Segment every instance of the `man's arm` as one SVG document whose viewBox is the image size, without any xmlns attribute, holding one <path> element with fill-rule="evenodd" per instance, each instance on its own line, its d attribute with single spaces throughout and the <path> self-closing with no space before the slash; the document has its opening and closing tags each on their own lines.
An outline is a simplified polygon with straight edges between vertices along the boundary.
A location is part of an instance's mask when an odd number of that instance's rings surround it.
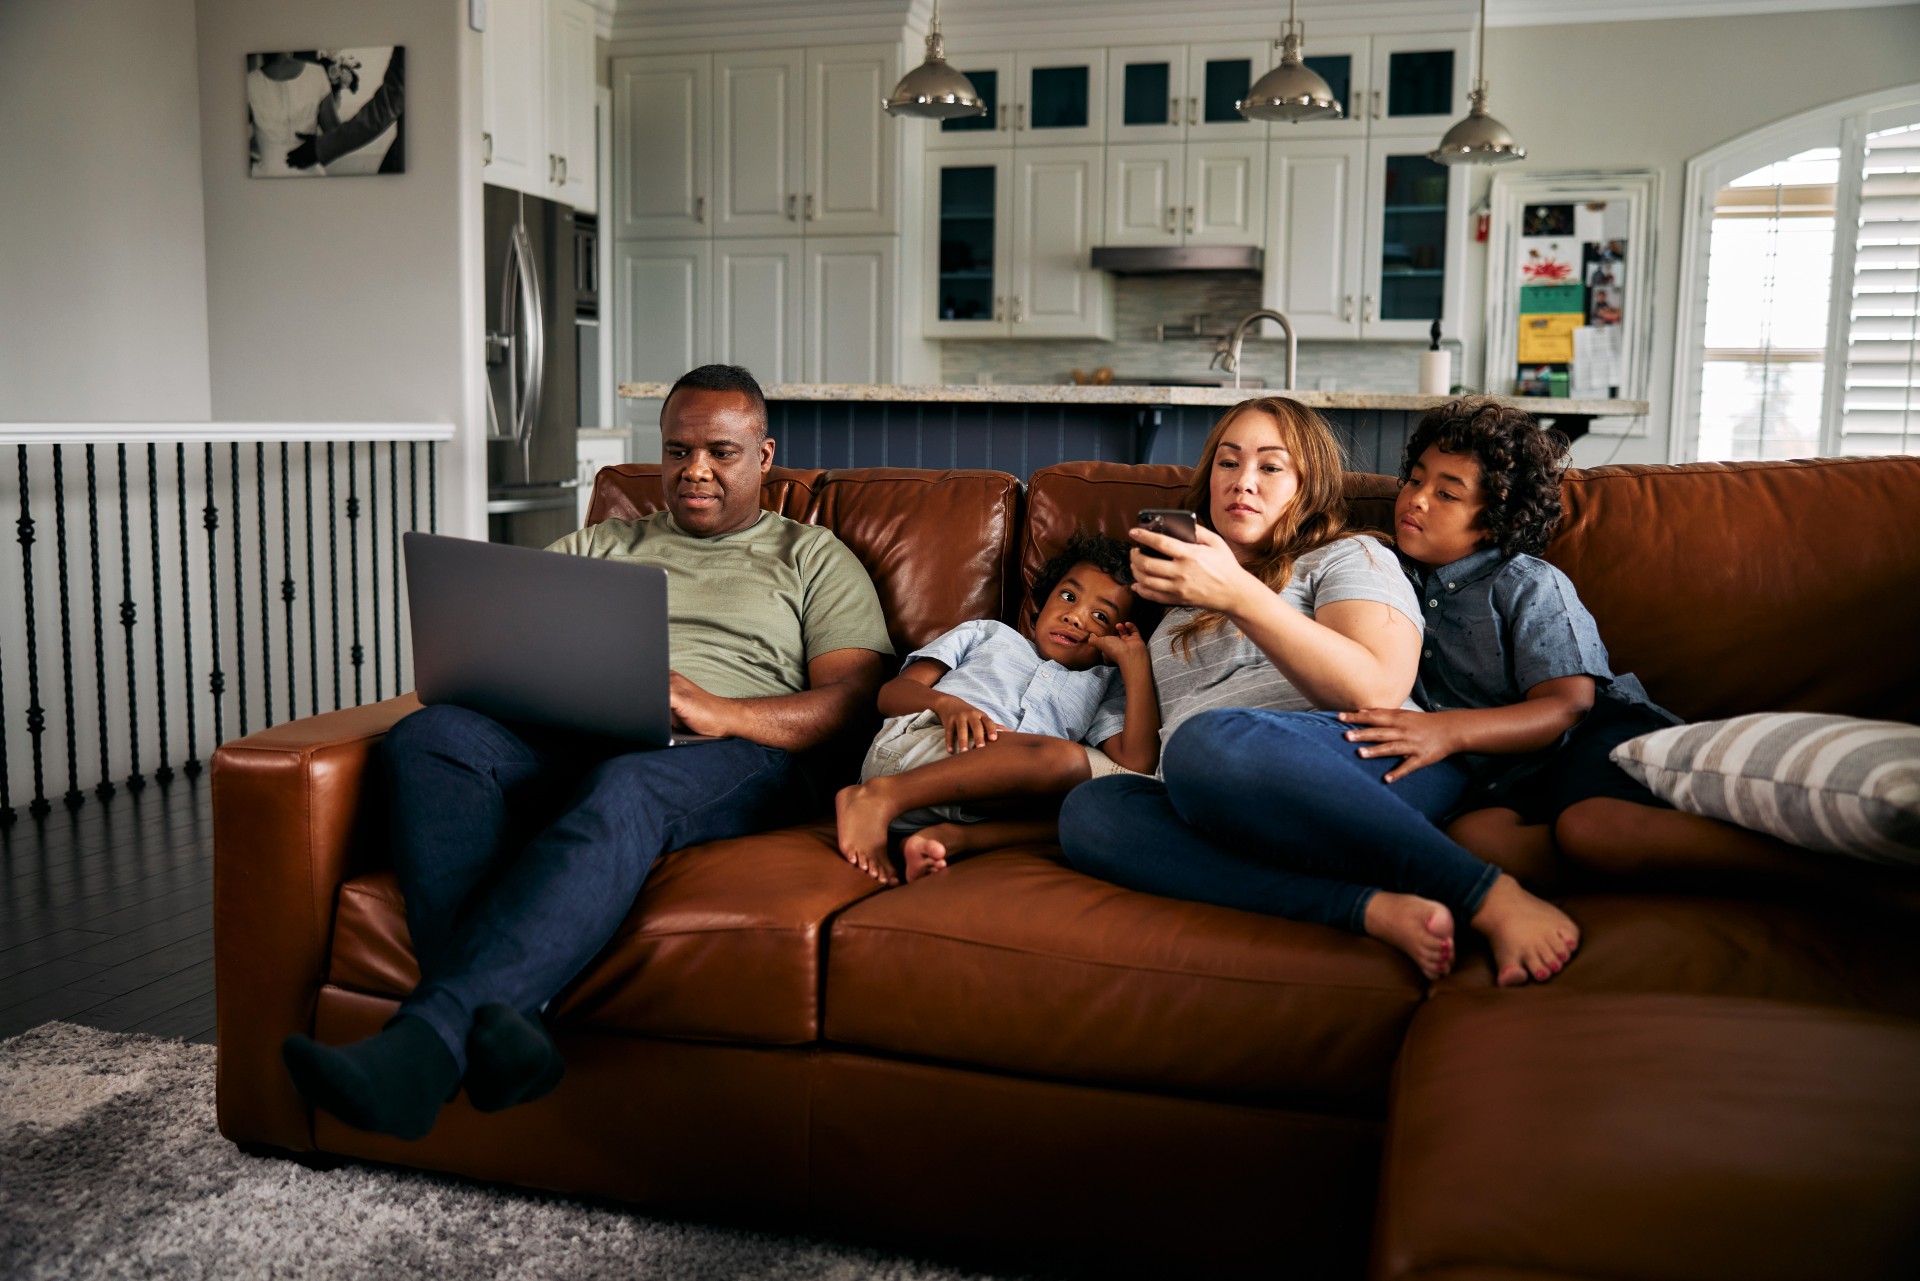
<svg viewBox="0 0 1920 1281">
<path fill-rule="evenodd" d="M 807 663 L 808 688 L 795 694 L 733 700 L 709 693 L 675 671 L 671 677 L 670 698 L 674 721 L 694 733 L 737 737 L 790 751 L 802 751 L 821 744 L 845 727 L 860 710 L 872 705 L 882 672 L 881 655 L 871 650 L 848 647 L 821 654 Z"/>
</svg>

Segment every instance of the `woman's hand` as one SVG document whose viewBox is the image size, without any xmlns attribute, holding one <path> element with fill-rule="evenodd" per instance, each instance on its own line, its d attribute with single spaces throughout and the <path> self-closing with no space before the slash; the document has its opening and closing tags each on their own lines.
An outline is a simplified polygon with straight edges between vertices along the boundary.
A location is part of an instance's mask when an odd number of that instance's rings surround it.
<svg viewBox="0 0 1920 1281">
<path fill-rule="evenodd" d="M 1216 532 L 1203 525 L 1196 525 L 1197 542 L 1189 543 L 1136 525 L 1128 531 L 1136 546 L 1131 558 L 1136 593 L 1159 604 L 1190 606 L 1233 614 L 1251 586 L 1264 592 L 1266 588 L 1240 565 L 1229 546 Z M 1165 559 L 1145 554 L 1143 547 L 1162 553 Z"/>
<path fill-rule="evenodd" d="M 935 710 L 946 732 L 946 746 L 950 754 L 966 751 L 974 747 L 983 747 L 1005 729 L 983 711 L 959 698 L 947 696 Z"/>
<path fill-rule="evenodd" d="M 1390 784 L 1425 766 L 1444 760 L 1458 750 L 1442 716 L 1413 709 L 1363 709 L 1338 714 L 1342 723 L 1363 727 L 1347 731 L 1347 741 L 1369 744 L 1358 749 L 1356 754 L 1362 758 L 1401 757 L 1401 763 L 1384 776 L 1383 781 Z"/>
</svg>

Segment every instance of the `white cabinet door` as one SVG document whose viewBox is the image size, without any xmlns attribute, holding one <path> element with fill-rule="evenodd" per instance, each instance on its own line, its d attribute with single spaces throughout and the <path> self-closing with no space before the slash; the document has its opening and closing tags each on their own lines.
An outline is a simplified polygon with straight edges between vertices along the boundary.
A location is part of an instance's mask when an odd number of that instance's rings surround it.
<svg viewBox="0 0 1920 1281">
<path fill-rule="evenodd" d="M 1359 332 L 1362 208 L 1365 195 L 1366 144 L 1362 141 L 1274 142 L 1270 147 L 1266 247 L 1263 304 L 1286 314 L 1302 338 L 1355 338 Z M 1263 321 L 1263 332 L 1278 333 L 1277 326 Z"/>
<path fill-rule="evenodd" d="M 1183 141 L 1186 135 L 1187 93 L 1186 87 L 1187 63 L 1184 45 L 1115 48 L 1108 51 L 1106 110 L 1106 139 L 1109 144 L 1172 143 Z"/>
<path fill-rule="evenodd" d="M 1014 135 L 1016 146 L 1098 144 L 1105 136 L 1105 83 L 1108 53 L 1103 47 L 1021 53 L 1016 57 Z"/>
<path fill-rule="evenodd" d="M 804 55 L 796 50 L 714 55 L 714 158 L 714 236 L 778 236 L 799 234 L 803 180 Z"/>
<path fill-rule="evenodd" d="M 923 336 L 931 338 L 1008 337 L 1009 330 L 1007 298 L 1012 277 L 1014 183 L 1012 149 L 993 152 L 929 152 L 923 212 Z"/>
<path fill-rule="evenodd" d="M 949 46 L 948 63 L 967 76 L 989 108 L 985 116 L 961 118 L 930 124 L 925 136 L 927 149 L 987 149 L 1011 146 L 1016 113 L 1013 108 L 1019 99 L 1015 54 L 1008 52 L 956 52 Z"/>
<path fill-rule="evenodd" d="M 1178 246 L 1181 242 L 1187 157 L 1184 143 L 1108 146 L 1106 152 L 1104 246 Z"/>
<path fill-rule="evenodd" d="M 1103 226 L 1104 149 L 1098 146 L 1033 148 L 1015 153 L 1016 182 L 1012 286 L 1008 314 L 1013 337 L 1112 337 L 1112 290 L 1106 273 L 1092 269 L 1089 257 Z"/>
<path fill-rule="evenodd" d="M 1186 138 L 1191 141 L 1266 141 L 1267 124 L 1241 117 L 1235 104 L 1244 97 L 1249 85 L 1279 61 L 1271 40 L 1244 40 L 1190 45 L 1187 49 L 1186 104 Z"/>
<path fill-rule="evenodd" d="M 889 384 L 898 379 L 896 338 L 900 325 L 896 274 L 897 238 L 889 236 L 816 238 L 805 242 L 805 381 L 813 383 L 854 384 Z"/>
<path fill-rule="evenodd" d="M 617 382 L 656 381 L 671 383 L 691 369 L 712 361 L 711 285 L 712 241 L 702 240 L 615 242 L 614 253 L 615 319 L 616 324 L 615 375 Z"/>
<path fill-rule="evenodd" d="M 484 182 L 545 197 L 555 194 L 548 180 L 544 94 L 545 6 L 543 0 L 493 0 L 482 44 Z"/>
<path fill-rule="evenodd" d="M 882 234 L 893 232 L 897 155 L 900 144 L 897 122 L 878 107 L 897 79 L 893 46 L 854 46 L 808 50 L 805 58 L 808 89 L 806 165 L 802 215 L 805 235 Z"/>
<path fill-rule="evenodd" d="M 1372 38 L 1368 110 L 1370 135 L 1436 139 L 1469 110 L 1468 94 L 1473 84 L 1472 33 L 1462 31 L 1408 35 L 1377 35 Z"/>
<path fill-rule="evenodd" d="M 803 278 L 801 237 L 793 236 L 775 239 L 722 239 L 713 244 L 714 361 L 745 366 L 763 385 L 802 381 Z"/>
<path fill-rule="evenodd" d="M 614 197 L 616 238 L 705 236 L 711 233 L 708 203 L 712 154 L 710 100 L 711 61 L 709 54 L 648 56 L 616 59 L 612 68 L 617 146 Z"/>
<path fill-rule="evenodd" d="M 1267 143 L 1261 139 L 1242 142 L 1207 142 L 1190 144 L 1186 149 L 1185 202 L 1180 216 L 1185 245 L 1242 245 L 1261 243 L 1266 199 Z"/>
<path fill-rule="evenodd" d="M 585 0 L 548 0 L 547 49 L 547 98 L 546 121 L 549 153 L 554 156 L 551 195 L 581 212 L 595 212 L 598 182 L 595 118 L 596 79 L 594 61 L 594 10 Z"/>
</svg>

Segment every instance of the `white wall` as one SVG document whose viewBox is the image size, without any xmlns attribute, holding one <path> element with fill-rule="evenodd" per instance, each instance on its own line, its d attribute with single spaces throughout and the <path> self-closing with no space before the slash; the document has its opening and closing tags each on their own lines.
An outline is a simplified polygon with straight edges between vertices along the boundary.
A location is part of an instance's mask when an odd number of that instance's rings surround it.
<svg viewBox="0 0 1920 1281">
<path fill-rule="evenodd" d="M 480 311 L 479 37 L 465 26 L 466 6 L 442 0 L 334 0 L 319 6 L 296 0 L 198 0 L 199 127 L 205 201 L 208 340 L 213 417 L 229 421 L 453 421 L 459 432 L 442 459 L 442 530 L 484 537 L 485 470 Z M 302 180 L 255 179 L 248 175 L 245 56 L 253 52 L 393 44 L 406 46 L 405 174 Z"/>
<path fill-rule="evenodd" d="M 1920 80 L 1920 5 L 1780 15 L 1491 29 L 1486 48 L 1490 113 L 1507 124 L 1528 151 L 1524 171 L 1600 168 L 1654 168 L 1661 178 L 1654 283 L 1654 322 L 1649 429 L 1646 438 L 1589 438 L 1576 445 L 1575 462 L 1667 462 L 1686 161 L 1699 153 L 1766 124 L 1823 104 Z M 1473 383 L 1482 368 L 1486 246 L 1474 244 L 1468 255 L 1468 315 L 1473 318 L 1466 369 Z M 1473 202 L 1492 184 L 1490 170 L 1475 173 Z"/>
<path fill-rule="evenodd" d="M 210 409 L 194 0 L 4 0 L 0 7 L 0 173 L 5 175 L 0 208 L 0 421 L 204 420 Z"/>
</svg>

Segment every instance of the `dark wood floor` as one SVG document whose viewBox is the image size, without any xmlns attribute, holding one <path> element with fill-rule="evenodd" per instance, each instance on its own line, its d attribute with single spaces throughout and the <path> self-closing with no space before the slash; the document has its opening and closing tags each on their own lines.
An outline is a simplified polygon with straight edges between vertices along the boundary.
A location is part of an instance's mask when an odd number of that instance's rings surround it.
<svg viewBox="0 0 1920 1281">
<path fill-rule="evenodd" d="M 212 1043 L 215 1037 L 212 925 L 212 834 L 208 779 L 204 776 L 101 801 L 92 795 L 76 813 L 59 806 L 39 821 L 22 812 L 10 826 L 0 827 L 0 1037 L 9 1037 L 50 1020 Z"/>
</svg>

